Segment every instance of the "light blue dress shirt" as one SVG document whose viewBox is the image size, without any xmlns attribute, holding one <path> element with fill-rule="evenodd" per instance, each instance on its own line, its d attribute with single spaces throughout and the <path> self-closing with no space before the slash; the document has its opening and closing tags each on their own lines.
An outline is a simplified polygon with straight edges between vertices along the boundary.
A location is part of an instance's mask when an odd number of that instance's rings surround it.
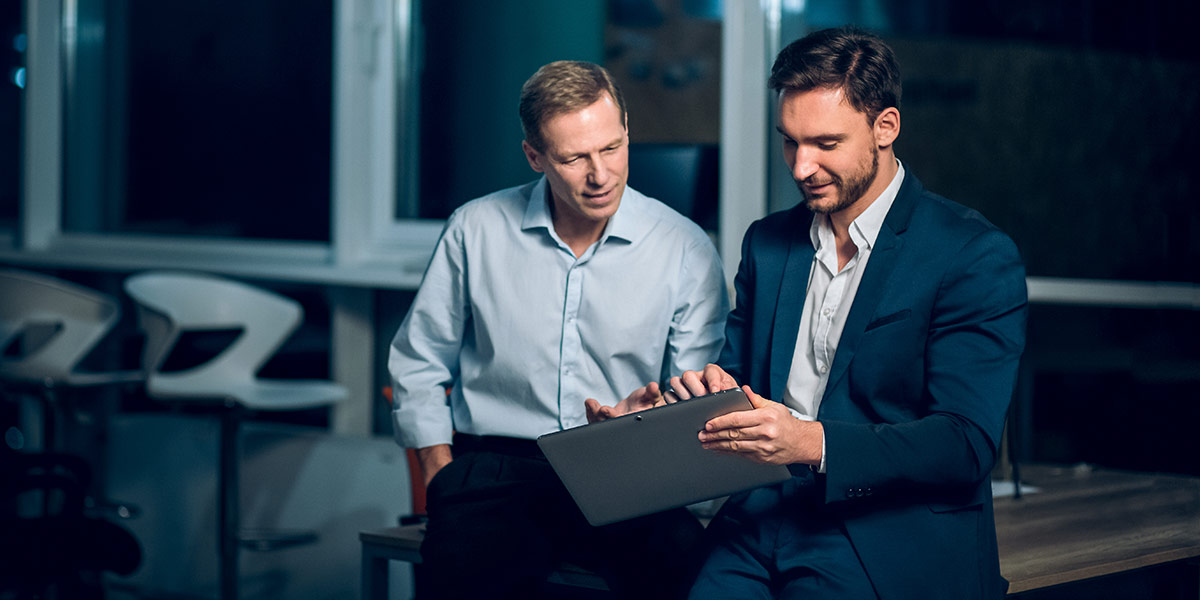
<svg viewBox="0 0 1200 600">
<path fill-rule="evenodd" d="M 547 185 L 545 179 L 497 192 L 463 205 L 450 216 L 410 309 L 391 345 L 388 364 L 393 383 L 395 438 L 402 446 L 417 448 L 450 443 L 453 432 L 533 439 L 542 434 L 586 424 L 584 400 L 590 397 L 612 406 L 641 385 L 704 366 L 715 359 L 722 345 L 728 299 L 719 257 L 710 239 L 697 225 L 663 204 L 627 187 L 601 239 L 578 258 L 555 233 L 547 203 Z"/>
</svg>

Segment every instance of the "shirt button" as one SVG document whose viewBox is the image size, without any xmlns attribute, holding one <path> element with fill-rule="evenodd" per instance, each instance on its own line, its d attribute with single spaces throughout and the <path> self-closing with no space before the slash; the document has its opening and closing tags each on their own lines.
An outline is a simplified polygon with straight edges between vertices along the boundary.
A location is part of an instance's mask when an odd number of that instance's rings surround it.
<svg viewBox="0 0 1200 600">
<path fill-rule="evenodd" d="M 828 369 L 828 367 L 824 365 L 819 366 L 819 371 L 822 375 L 823 374 L 827 373 Z"/>
<path fill-rule="evenodd" d="M 822 314 L 825 316 L 829 316 L 831 312 L 831 309 L 827 308 L 825 308 L 824 310 L 823 308 Z"/>
</svg>

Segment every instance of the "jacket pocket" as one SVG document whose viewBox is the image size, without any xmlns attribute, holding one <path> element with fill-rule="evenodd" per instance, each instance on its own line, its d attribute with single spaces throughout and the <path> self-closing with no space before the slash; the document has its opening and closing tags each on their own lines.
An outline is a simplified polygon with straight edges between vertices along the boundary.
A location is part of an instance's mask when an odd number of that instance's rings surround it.
<svg viewBox="0 0 1200 600">
<path fill-rule="evenodd" d="M 944 513 L 960 511 L 972 509 L 978 509 L 982 507 L 982 503 L 978 501 L 969 501 L 965 502 L 937 502 L 927 504 L 932 513 Z"/>
<path fill-rule="evenodd" d="M 910 316 L 912 311 L 909 309 L 904 309 L 881 317 L 872 321 L 866 326 L 865 331 L 869 331 L 883 326 L 892 323 L 904 320 Z"/>
</svg>

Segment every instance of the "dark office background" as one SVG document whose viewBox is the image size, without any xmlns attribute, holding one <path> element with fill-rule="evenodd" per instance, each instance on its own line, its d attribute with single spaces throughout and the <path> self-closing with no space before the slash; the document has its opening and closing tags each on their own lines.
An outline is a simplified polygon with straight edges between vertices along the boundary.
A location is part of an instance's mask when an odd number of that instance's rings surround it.
<svg viewBox="0 0 1200 600">
<path fill-rule="evenodd" d="M 15 227 L 20 192 L 21 102 L 21 90 L 24 84 L 23 58 L 24 44 L 21 3 L 17 2 L 0 3 L 0 66 L 4 79 L 0 84 L 0 230 Z"/>
<path fill-rule="evenodd" d="M 1083 0 L 1058 2 L 920 2 L 871 4 L 810 1 L 805 17 L 812 28 L 857 21 L 875 27 L 895 46 L 905 73 L 904 128 L 897 152 L 931 189 L 979 209 L 1016 239 L 1033 276 L 1200 283 L 1200 196 L 1191 143 L 1200 133 L 1200 50 L 1194 42 L 1195 3 L 1156 1 L 1135 6 Z M 330 0 L 215 1 L 79 0 L 80 14 L 109 30 L 80 47 L 73 95 L 67 98 L 65 228 L 71 231 L 329 241 L 332 11 Z M 672 28 L 707 35 L 720 30 L 710 2 L 585 1 L 564 8 L 552 0 L 522 4 L 465 1 L 420 3 L 424 35 L 420 131 L 401 132 L 421 150 L 420 213 L 406 216 L 440 217 L 475 195 L 533 178 L 520 154 L 515 91 L 536 64 L 563 57 L 607 61 L 629 87 L 633 139 L 658 145 L 702 150 L 694 175 L 706 182 L 673 203 L 693 202 L 692 217 L 715 230 L 716 104 L 687 134 L 671 132 L 635 115 L 661 113 L 647 79 L 630 70 L 627 40 L 671 40 Z M 1023 458 L 1200 474 L 1197 445 L 1189 431 L 1200 415 L 1200 311 L 1035 305 L 1032 309 L 1023 388 L 1030 392 Z M 20 186 L 21 2 L 0 3 L 4 83 L 0 87 L 0 227 L 16 222 Z M 281 289 L 305 302 L 310 321 L 270 367 L 273 374 L 312 373 L 327 362 L 328 310 L 322 292 L 295 286 Z M 385 346 L 409 299 L 406 293 L 378 293 L 380 343 Z M 631 182 L 665 197 L 677 187 L 647 168 L 631 173 Z M 720 72 L 696 67 L 694 95 L 709 98 Z M 385 434 L 391 428 L 384 412 L 375 428 Z M 696 55 L 720 55 L 710 43 Z"/>
</svg>

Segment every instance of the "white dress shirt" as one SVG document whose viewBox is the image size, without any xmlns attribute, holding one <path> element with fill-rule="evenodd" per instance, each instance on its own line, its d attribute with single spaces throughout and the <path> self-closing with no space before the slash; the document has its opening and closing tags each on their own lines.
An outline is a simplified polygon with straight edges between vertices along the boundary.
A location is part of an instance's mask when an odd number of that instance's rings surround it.
<svg viewBox="0 0 1200 600">
<path fill-rule="evenodd" d="M 583 401 L 590 396 L 611 406 L 642 385 L 690 370 L 698 370 L 715 359 L 723 343 L 728 301 L 720 260 L 709 236 L 694 223 L 663 204 L 627 187 L 600 240 L 578 257 L 555 233 L 547 203 L 546 179 L 503 190 L 465 204 L 450 216 L 412 305 L 392 343 L 388 365 L 393 380 L 394 422 L 397 441 L 406 448 L 451 443 L 452 431 L 533 439 L 542 434 L 587 423 Z"/>
<path fill-rule="evenodd" d="M 897 172 L 888 186 L 872 204 L 850 224 L 849 235 L 857 249 L 856 254 L 839 271 L 836 243 L 828 215 L 816 215 L 808 232 L 815 249 L 795 348 L 783 401 L 796 418 L 812 421 L 816 419 L 843 328 L 877 237 L 903 180 L 905 170 L 897 159 Z M 818 472 L 825 472 L 824 448 Z"/>
</svg>

